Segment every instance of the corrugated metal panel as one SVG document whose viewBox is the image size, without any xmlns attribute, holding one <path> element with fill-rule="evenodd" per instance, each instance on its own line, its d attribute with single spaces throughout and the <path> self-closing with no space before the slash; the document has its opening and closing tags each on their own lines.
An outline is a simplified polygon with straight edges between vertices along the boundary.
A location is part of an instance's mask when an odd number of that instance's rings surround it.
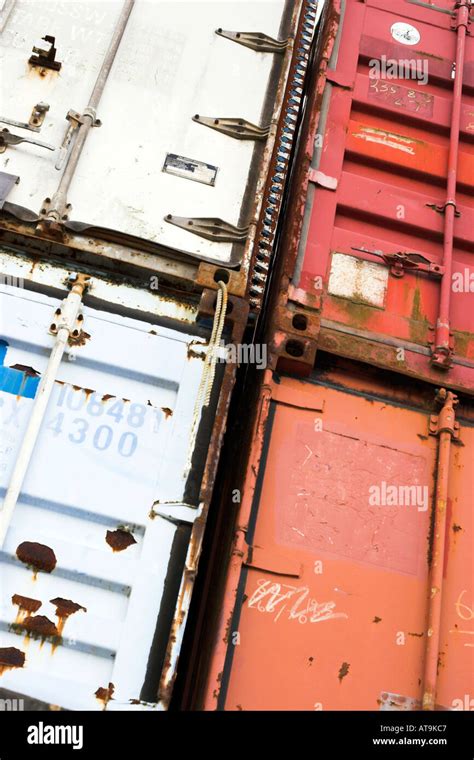
<svg viewBox="0 0 474 760">
<path fill-rule="evenodd" d="M 55 152 L 27 143 L 9 147 L 2 161 L 7 171 L 20 177 L 20 183 L 10 192 L 9 201 L 44 216 L 58 210 L 56 221 L 75 220 L 68 227 L 88 231 L 91 235 L 104 228 L 172 248 L 209 261 L 238 264 L 251 223 L 255 225 L 253 193 L 261 201 L 292 51 L 286 40 L 294 36 L 301 4 L 285 4 L 284 0 L 204 3 L 193 0 L 170 2 L 138 0 L 131 2 L 42 2 L 17 0 L 2 32 L 0 55 L 3 71 L 2 118 L 26 123 L 35 103 L 49 104 L 39 136 L 10 125 L 9 131 L 50 144 Z M 53 195 L 66 162 L 57 170 L 66 129 L 88 114 L 86 107 L 122 9 L 129 13 L 103 94 L 91 117 L 101 120 L 89 133 L 66 200 L 73 206 L 60 210 Z M 31 62 L 32 46 L 48 51 L 54 44 L 44 36 L 54 37 L 55 63 L 40 65 Z M 256 50 L 241 43 L 246 34 L 257 35 Z M 236 120 L 230 134 L 219 131 L 226 119 Z M 201 222 L 213 222 L 203 236 L 190 233 L 201 228 Z M 21 219 L 28 220 L 27 213 L 16 210 Z M 196 220 L 191 224 L 179 222 L 182 218 Z"/>
<path fill-rule="evenodd" d="M 447 515 L 439 647 L 434 662 L 439 667 L 435 709 L 471 709 L 464 696 L 473 692 L 472 629 L 472 468 L 473 424 L 472 407 L 460 405 L 456 413 L 461 428 L 451 447 L 447 506 L 439 500 L 444 473 L 438 461 L 439 443 L 433 432 L 429 398 L 414 389 L 355 374 L 348 369 L 316 372 L 308 382 L 268 374 L 262 384 L 233 546 L 225 586 L 205 699 L 207 709 L 246 710 L 339 710 L 420 709 L 425 688 L 426 649 L 435 633 L 427 614 L 433 598 L 441 596 L 441 588 L 430 587 L 430 565 L 440 561 L 435 534 L 442 532 L 439 514 Z"/>
<path fill-rule="evenodd" d="M 436 383 L 445 374 L 451 387 L 472 392 L 474 371 L 474 328 L 471 305 L 474 277 L 472 266 L 473 179 L 472 162 L 474 46 L 471 33 L 464 37 L 470 5 L 448 2 L 433 4 L 395 0 L 389 4 L 372 0 L 366 3 L 335 0 L 329 4 L 312 93 L 297 158 L 284 244 L 284 274 L 291 286 L 283 303 L 311 322 L 311 330 L 300 327 L 299 355 L 281 348 L 285 360 L 298 355 L 305 362 L 305 338 L 324 350 L 372 363 Z M 456 102 L 460 110 L 459 125 L 456 119 Z M 465 65 L 459 65 L 462 47 Z M 285 331 L 284 323 L 275 321 Z"/>
<path fill-rule="evenodd" d="M 183 332 L 86 305 L 83 309 L 83 331 L 78 345 L 69 346 L 60 367 L 29 469 L 0 556 L 1 601 L 0 610 L 0 687 L 69 709 L 160 709 L 167 703 L 158 699 L 158 683 L 164 665 L 166 685 L 172 682 L 192 584 L 180 576 L 195 574 L 200 541 L 189 546 L 193 524 L 204 523 L 206 506 L 188 485 L 190 477 L 199 483 L 207 449 L 198 450 L 193 431 L 196 399 L 203 371 L 206 337 L 202 330 Z M 2 283 L 0 290 L 0 494 L 4 496 L 54 340 L 48 330 L 61 299 Z M 108 285 L 98 275 L 91 283 L 91 293 L 118 305 L 150 312 L 150 293 L 130 295 L 133 289 Z M 55 293 L 64 291 L 65 269 L 61 282 L 51 266 L 44 276 Z M 9 257 L 3 255 L 3 282 Z M 173 626 L 173 642 L 167 643 Z M 171 655 L 172 667 L 164 661 Z"/>
</svg>

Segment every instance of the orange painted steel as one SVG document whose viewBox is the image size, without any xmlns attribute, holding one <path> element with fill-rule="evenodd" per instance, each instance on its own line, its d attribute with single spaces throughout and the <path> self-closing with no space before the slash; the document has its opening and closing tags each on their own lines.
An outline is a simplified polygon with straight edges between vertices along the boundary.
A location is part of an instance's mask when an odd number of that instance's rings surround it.
<svg viewBox="0 0 474 760">
<path fill-rule="evenodd" d="M 471 643 L 472 625 L 472 475 L 469 456 L 474 442 L 473 409 L 460 408 L 459 446 L 452 444 L 449 471 L 445 466 L 448 404 L 440 415 L 441 454 L 438 467 L 438 439 L 430 434 L 432 403 L 417 401 L 415 392 L 404 388 L 394 393 L 381 382 L 374 384 L 348 371 L 337 377 L 313 375 L 309 382 L 265 373 L 257 412 L 232 553 L 202 708 L 232 710 L 333 710 L 422 709 L 424 672 L 436 652 L 436 709 L 451 709 L 473 692 Z M 389 488 L 395 486 L 399 495 L 415 487 L 418 503 L 390 505 Z M 439 569 L 444 573 L 443 594 L 437 594 L 438 612 L 430 611 L 430 588 L 438 579 Z M 439 521 L 432 536 L 432 519 L 442 497 L 446 499 L 446 536 Z M 427 631 L 439 623 L 439 648 L 433 635 L 425 658 Z M 370 493 L 378 497 L 370 504 Z"/>
<path fill-rule="evenodd" d="M 437 685 L 443 581 L 445 558 L 447 522 L 447 504 L 449 489 L 449 482 L 451 447 L 452 438 L 456 431 L 455 410 L 459 399 L 453 394 L 442 388 L 437 396 L 444 402 L 439 417 L 435 420 L 436 431 L 439 435 L 439 446 L 437 467 L 435 503 L 433 508 L 434 532 L 432 550 L 430 582 L 429 587 L 429 602 L 424 671 L 424 690 L 422 704 L 424 710 L 434 710 L 436 703 L 436 693 Z"/>
</svg>

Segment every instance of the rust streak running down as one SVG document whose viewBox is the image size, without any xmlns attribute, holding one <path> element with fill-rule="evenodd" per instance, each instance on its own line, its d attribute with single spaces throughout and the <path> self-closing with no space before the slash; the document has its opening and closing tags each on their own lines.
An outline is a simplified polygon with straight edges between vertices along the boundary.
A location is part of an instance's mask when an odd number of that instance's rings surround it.
<svg viewBox="0 0 474 760">
<path fill-rule="evenodd" d="M 80 610 L 87 612 L 87 609 L 83 606 L 70 600 L 61 598 L 58 597 L 49 601 L 56 606 L 56 614 L 58 618 L 58 622 L 57 627 L 59 635 L 62 635 L 66 621 L 68 617 Z"/>
<path fill-rule="evenodd" d="M 41 615 L 27 617 L 21 625 L 21 627 L 34 637 L 39 637 L 44 639 L 48 637 L 55 637 L 59 636 L 59 632 L 55 624 L 45 616 Z"/>
</svg>

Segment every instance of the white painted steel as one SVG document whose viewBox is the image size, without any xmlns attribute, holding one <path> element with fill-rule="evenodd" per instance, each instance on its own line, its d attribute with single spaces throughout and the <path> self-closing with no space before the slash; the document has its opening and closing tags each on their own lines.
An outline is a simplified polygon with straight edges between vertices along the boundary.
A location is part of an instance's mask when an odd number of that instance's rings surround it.
<svg viewBox="0 0 474 760">
<path fill-rule="evenodd" d="M 278 39 L 284 4 L 283 0 L 205 2 L 201 0 L 136 0 L 96 114 L 103 125 L 90 131 L 68 194 L 72 219 L 122 231 L 202 257 L 226 263 L 230 258 L 232 244 L 208 241 L 163 221 L 167 214 L 188 217 L 217 217 L 238 226 L 255 148 L 253 142 L 237 140 L 193 122 L 192 116 L 239 117 L 260 125 L 274 57 L 273 53 L 259 53 L 214 34 L 217 27 L 235 31 L 261 31 Z M 17 0 L 0 36 L 1 112 L 3 116 L 26 122 L 34 104 L 42 100 L 50 104 L 40 135 L 57 148 L 54 154 L 25 143 L 9 148 L 0 158 L 0 169 L 20 176 L 20 183 L 13 188 L 8 200 L 39 213 L 45 198 L 54 195 L 61 173 L 54 169 L 68 124 L 65 117 L 70 108 L 82 113 L 86 106 L 123 4 L 120 0 L 71 0 L 65 3 L 54 0 Z M 214 187 L 162 171 L 168 152 L 218 167 Z M 34 42 L 48 33 L 56 37 L 57 59 L 63 63 L 60 72 L 46 71 L 44 76 L 27 64 Z"/>
<path fill-rule="evenodd" d="M 14 467 L 3 502 L 0 512 L 0 550 L 2 549 L 4 541 L 24 480 L 44 417 L 56 378 L 58 369 L 62 359 L 69 339 L 76 326 L 76 321 L 80 310 L 83 287 L 76 284 L 61 305 L 61 315 L 55 319 L 58 323 L 56 336 L 46 369 L 43 374 L 35 396 L 33 408 L 15 462 Z M 52 315 L 53 321 L 56 316 Z"/>
<path fill-rule="evenodd" d="M 177 527 L 170 516 L 192 523 L 201 510 L 184 504 L 186 464 L 196 396 L 202 375 L 204 339 L 84 306 L 84 330 L 90 334 L 84 345 L 73 349 L 74 361 L 61 361 L 44 420 L 0 558 L 0 647 L 15 647 L 26 653 L 25 667 L 4 670 L 0 678 L 0 687 L 70 709 L 102 710 L 103 704 L 94 696 L 97 689 L 113 683 L 116 690 L 106 709 L 162 709 L 160 704 L 130 704 L 140 698 Z M 4 497 L 33 404 L 34 371 L 43 375 L 54 340 L 48 331 L 52 313 L 61 300 L 2 284 L 0 288 L 0 351 L 3 356 L 0 369 L 0 495 Z M 57 623 L 53 598 L 71 599 L 85 607 L 66 619 L 62 642 L 57 648 L 11 630 L 18 609 L 11 602 L 15 593 L 42 601 L 39 613 Z M 26 540 L 52 547 L 58 562 L 52 573 L 34 573 L 16 558 L 17 547 Z M 112 552 L 105 533 L 127 525 L 137 542 L 122 552 Z M 14 366 L 32 368 L 21 389 L 16 386 Z M 159 501 L 153 520 L 150 514 L 155 501 Z"/>
</svg>

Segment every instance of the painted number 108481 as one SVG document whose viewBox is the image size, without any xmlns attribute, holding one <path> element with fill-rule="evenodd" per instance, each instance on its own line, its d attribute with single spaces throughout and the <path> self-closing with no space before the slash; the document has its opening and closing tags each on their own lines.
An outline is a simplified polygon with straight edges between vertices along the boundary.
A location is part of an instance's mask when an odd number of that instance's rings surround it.
<svg viewBox="0 0 474 760">
<path fill-rule="evenodd" d="M 156 409 L 150 408 L 143 404 L 126 402 L 122 399 L 104 397 L 100 393 L 87 392 L 83 389 L 75 389 L 64 384 L 61 389 L 57 402 L 58 411 L 49 421 L 46 427 L 56 436 L 65 434 L 70 442 L 77 445 L 90 443 L 96 451 L 105 451 L 113 447 L 121 457 L 129 458 L 135 453 L 138 443 L 137 430 L 144 426 L 148 410 L 155 413 L 153 432 L 157 432 L 159 423 Z M 69 412 L 83 412 L 83 416 L 72 417 Z M 94 418 L 102 418 L 100 425 L 94 424 Z M 123 430 L 123 424 L 132 430 Z"/>
</svg>

